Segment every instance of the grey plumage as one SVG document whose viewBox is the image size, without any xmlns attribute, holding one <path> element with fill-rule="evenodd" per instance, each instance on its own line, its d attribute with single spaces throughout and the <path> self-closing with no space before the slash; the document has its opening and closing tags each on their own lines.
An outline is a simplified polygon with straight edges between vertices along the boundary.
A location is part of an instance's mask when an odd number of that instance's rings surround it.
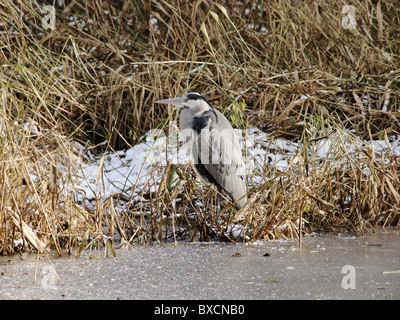
<svg viewBox="0 0 400 320">
<path fill-rule="evenodd" d="M 231 125 L 224 115 L 212 107 L 210 103 L 201 95 L 197 93 L 188 93 L 184 97 L 180 98 L 160 100 L 155 102 L 171 104 L 182 107 L 180 118 L 180 123 L 181 135 L 184 141 L 190 148 L 192 161 L 198 176 L 207 182 L 215 185 L 220 191 L 224 190 L 227 195 L 235 202 L 237 208 L 242 208 L 247 201 L 245 180 L 245 167 L 241 152 L 240 144 L 238 139 L 235 134 Z"/>
</svg>

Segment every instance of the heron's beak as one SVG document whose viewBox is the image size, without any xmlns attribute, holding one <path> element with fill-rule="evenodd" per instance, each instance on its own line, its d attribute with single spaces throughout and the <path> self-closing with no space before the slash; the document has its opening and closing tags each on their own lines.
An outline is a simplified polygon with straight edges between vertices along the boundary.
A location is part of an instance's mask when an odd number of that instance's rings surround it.
<svg viewBox="0 0 400 320">
<path fill-rule="evenodd" d="M 180 106 L 182 107 L 184 105 L 185 101 L 183 98 L 173 98 L 171 99 L 167 99 L 155 101 L 157 103 L 172 104 L 170 105 Z"/>
</svg>

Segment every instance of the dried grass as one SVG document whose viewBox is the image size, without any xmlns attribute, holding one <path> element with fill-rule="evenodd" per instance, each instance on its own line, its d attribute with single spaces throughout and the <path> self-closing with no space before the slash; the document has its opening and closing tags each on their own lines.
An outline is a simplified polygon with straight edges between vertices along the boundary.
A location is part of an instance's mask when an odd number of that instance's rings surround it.
<svg viewBox="0 0 400 320">
<path fill-rule="evenodd" d="M 112 253 L 114 239 L 125 243 L 161 241 L 166 238 L 209 239 L 216 236 L 232 239 L 232 223 L 240 224 L 246 239 L 295 237 L 304 232 L 324 229 L 336 231 L 364 232 L 369 225 L 399 225 L 399 154 L 391 150 L 377 154 L 373 147 L 373 140 L 380 139 L 388 142 L 399 134 L 399 28 L 400 10 L 392 1 L 255 1 L 225 1 L 223 6 L 212 2 L 153 1 L 65 0 L 60 8 L 56 5 L 56 30 L 43 29 L 41 8 L 52 1 L 7 1 L 0 5 L 1 40 L 0 101 L 0 165 L 0 253 L 5 254 L 30 248 L 40 251 L 53 246 L 59 253 L 63 248 L 83 250 L 87 245 L 102 244 Z M 229 205 L 217 216 L 213 214 L 215 192 L 195 182 L 191 168 L 179 166 L 159 167 L 165 174 L 155 192 L 142 191 L 143 200 L 126 199 L 126 212 L 115 210 L 123 195 L 104 199 L 98 194 L 92 209 L 74 199 L 74 176 L 80 169 L 81 150 L 73 141 L 98 145 L 98 153 L 132 147 L 147 130 L 166 123 L 171 111 L 152 102 L 158 99 L 180 95 L 188 91 L 202 92 L 241 129 L 254 125 L 276 138 L 281 137 L 298 142 L 300 147 L 288 173 L 282 173 L 270 166 L 253 173 L 263 177 L 262 183 L 249 187 L 249 196 L 252 200 L 244 210 L 236 215 Z M 357 29 L 343 29 L 341 11 L 344 5 L 355 6 Z M 317 146 L 331 136 L 337 137 L 329 159 L 317 159 Z M 182 192 L 175 184 L 186 180 Z M 203 200 L 203 208 L 194 205 L 198 198 Z M 102 170 L 100 166 L 97 182 L 101 184 Z M 177 206 L 170 205 L 178 197 Z"/>
</svg>

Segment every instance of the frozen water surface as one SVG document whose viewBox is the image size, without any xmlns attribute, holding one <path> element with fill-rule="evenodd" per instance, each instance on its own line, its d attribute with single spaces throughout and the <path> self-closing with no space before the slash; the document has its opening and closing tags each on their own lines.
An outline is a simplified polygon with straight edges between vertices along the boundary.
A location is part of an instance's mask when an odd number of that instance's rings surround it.
<svg viewBox="0 0 400 320">
<path fill-rule="evenodd" d="M 256 242 L 251 245 L 215 243 L 188 243 L 182 242 L 175 246 L 168 244 L 130 247 L 116 250 L 117 257 L 102 257 L 104 251 L 86 253 L 79 258 L 74 257 L 50 258 L 45 256 L 29 255 L 6 257 L 0 257 L 0 299 L 265 299 L 400 299 L 400 230 L 391 229 L 378 229 L 373 236 L 367 235 L 358 237 L 328 234 L 303 237 L 303 246 L 299 250 L 297 241 Z M 94 255 L 102 256 L 95 259 L 88 257 Z"/>
</svg>

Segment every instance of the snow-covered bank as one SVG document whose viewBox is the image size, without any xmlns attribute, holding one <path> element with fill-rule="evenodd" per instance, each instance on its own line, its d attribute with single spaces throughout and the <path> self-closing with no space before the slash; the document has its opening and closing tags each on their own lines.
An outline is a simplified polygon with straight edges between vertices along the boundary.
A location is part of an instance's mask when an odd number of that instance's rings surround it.
<svg viewBox="0 0 400 320">
<path fill-rule="evenodd" d="M 115 152 L 108 152 L 101 156 L 96 157 L 88 151 L 88 161 L 83 162 L 81 166 L 82 170 L 78 174 L 75 181 L 76 185 L 76 196 L 79 201 L 90 200 L 101 197 L 107 198 L 114 194 L 124 194 L 129 198 L 134 187 L 134 196 L 139 196 L 144 189 L 151 192 L 155 191 L 164 173 L 167 163 L 176 164 L 188 164 L 190 159 L 177 134 L 173 134 L 168 137 L 162 133 L 153 131 L 141 138 L 142 142 L 129 149 Z M 296 163 L 295 158 L 303 147 L 301 143 L 287 140 L 280 138 L 276 139 L 256 128 L 252 128 L 245 131 L 235 129 L 237 135 L 241 138 L 243 153 L 247 155 L 246 160 L 247 172 L 250 184 L 255 185 L 263 182 L 263 171 L 267 168 L 282 172 L 290 171 Z M 312 157 L 311 169 L 316 168 L 321 161 L 330 161 L 333 167 L 343 165 L 341 155 L 345 153 L 355 159 L 364 151 L 373 152 L 376 156 L 376 161 L 390 161 L 391 155 L 400 157 L 400 136 L 392 137 L 391 141 L 387 140 L 375 140 L 371 142 L 357 140 L 346 131 L 336 131 L 326 137 L 320 139 L 308 145 L 308 154 Z"/>
</svg>

